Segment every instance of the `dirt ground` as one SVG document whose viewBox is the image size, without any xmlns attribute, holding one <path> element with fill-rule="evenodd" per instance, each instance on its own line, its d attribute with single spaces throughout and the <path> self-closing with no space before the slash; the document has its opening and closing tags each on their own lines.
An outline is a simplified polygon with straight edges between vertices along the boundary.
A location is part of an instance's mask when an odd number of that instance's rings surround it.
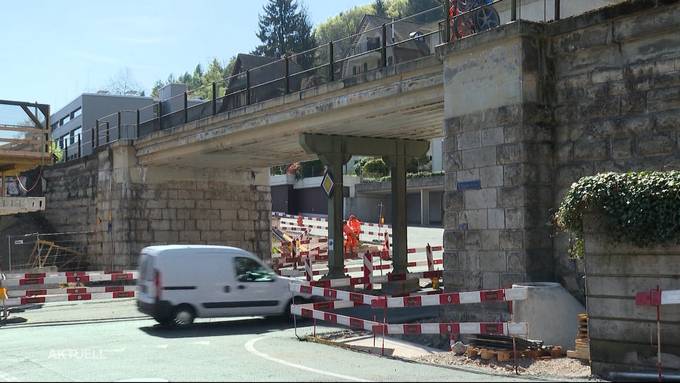
<svg viewBox="0 0 680 383">
<path fill-rule="evenodd" d="M 518 371 L 520 375 L 545 376 L 572 378 L 589 378 L 591 374 L 590 366 L 576 359 L 563 357 L 552 359 L 542 359 L 518 358 Z M 416 361 L 449 366 L 474 367 L 496 373 L 511 375 L 515 374 L 514 361 L 504 362 L 482 360 L 480 357 L 470 358 L 464 355 L 458 356 L 451 352 L 440 352 L 416 358 Z"/>
</svg>

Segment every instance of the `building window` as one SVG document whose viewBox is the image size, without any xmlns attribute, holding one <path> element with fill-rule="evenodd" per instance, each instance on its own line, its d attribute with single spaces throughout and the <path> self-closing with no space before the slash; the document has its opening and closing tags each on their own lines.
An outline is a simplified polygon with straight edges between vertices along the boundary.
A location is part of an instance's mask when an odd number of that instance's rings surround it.
<svg viewBox="0 0 680 383">
<path fill-rule="evenodd" d="M 82 141 L 82 129 L 83 128 L 79 127 L 72 131 L 73 137 L 72 143 L 73 142 L 79 142 L 81 139 Z"/>
<path fill-rule="evenodd" d="M 356 75 L 357 73 L 357 67 L 355 66 L 353 66 L 353 75 Z"/>
<path fill-rule="evenodd" d="M 366 62 L 364 62 L 363 67 L 363 71 L 366 72 L 368 71 L 368 63 Z"/>
<path fill-rule="evenodd" d="M 390 56 L 388 58 L 388 64 L 389 66 L 393 65 L 393 58 L 394 57 Z"/>
<path fill-rule="evenodd" d="M 80 107 L 75 110 L 75 111 L 71 113 L 71 118 L 73 119 L 79 117 L 82 113 L 82 108 Z"/>
<path fill-rule="evenodd" d="M 380 43 L 380 37 L 367 37 L 367 49 L 368 51 L 373 50 L 380 48 L 381 44 Z"/>
</svg>

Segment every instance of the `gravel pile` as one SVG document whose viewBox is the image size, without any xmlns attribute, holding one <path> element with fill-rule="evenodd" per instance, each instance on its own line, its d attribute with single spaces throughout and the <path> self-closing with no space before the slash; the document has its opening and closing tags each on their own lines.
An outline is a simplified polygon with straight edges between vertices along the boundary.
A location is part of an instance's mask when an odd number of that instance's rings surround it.
<svg viewBox="0 0 680 383">
<path fill-rule="evenodd" d="M 546 359 L 540 359 L 536 360 L 528 358 L 518 358 L 518 370 L 520 375 L 547 376 L 571 378 L 591 378 L 591 372 L 590 366 L 575 359 L 562 357 L 564 358 Z M 452 366 L 473 367 L 499 374 L 514 375 L 514 364 L 512 360 L 508 362 L 499 362 L 496 360 L 483 360 L 479 357 L 473 358 L 469 358 L 463 355 L 457 356 L 450 352 L 441 352 L 419 357 L 414 360 L 417 361 L 448 366 Z"/>
</svg>

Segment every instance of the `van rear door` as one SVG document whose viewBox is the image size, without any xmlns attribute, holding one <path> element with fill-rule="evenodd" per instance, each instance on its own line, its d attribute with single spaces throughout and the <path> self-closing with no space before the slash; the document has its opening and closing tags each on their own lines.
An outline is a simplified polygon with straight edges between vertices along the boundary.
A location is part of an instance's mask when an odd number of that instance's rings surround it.
<svg viewBox="0 0 680 383">
<path fill-rule="evenodd" d="M 145 303 L 155 303 L 156 294 L 154 276 L 155 272 L 154 265 L 154 257 L 146 253 L 141 253 L 140 257 L 138 275 L 138 293 L 137 291 L 138 300 Z"/>
</svg>

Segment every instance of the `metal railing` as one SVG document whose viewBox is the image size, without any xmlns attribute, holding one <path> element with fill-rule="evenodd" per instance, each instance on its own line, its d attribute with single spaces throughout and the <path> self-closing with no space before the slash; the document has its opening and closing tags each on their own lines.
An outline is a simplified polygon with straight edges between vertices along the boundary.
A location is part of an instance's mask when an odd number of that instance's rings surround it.
<svg viewBox="0 0 680 383">
<path fill-rule="evenodd" d="M 405 17 L 393 20 L 346 37 L 326 43 L 302 52 L 287 54 L 270 62 L 244 71 L 136 110 L 125 110 L 100 118 L 91 129 L 91 133 L 64 157 L 69 159 L 82 157 L 82 147 L 96 148 L 122 139 L 135 139 L 154 132 L 167 129 L 212 116 L 241 109 L 253 104 L 273 99 L 335 81 L 359 77 L 386 68 L 434 55 L 436 46 L 468 37 L 495 27 L 517 20 L 523 1 L 531 4 L 532 0 L 443 0 L 443 7 L 436 7 Z M 560 19 L 560 0 L 543 0 L 545 14 L 548 1 L 553 2 L 553 18 L 543 17 L 544 22 Z M 191 98 L 199 95 L 204 96 L 197 100 Z M 423 23 L 423 19 L 435 21 Z M 487 23 L 480 23 L 483 18 Z"/>
</svg>

